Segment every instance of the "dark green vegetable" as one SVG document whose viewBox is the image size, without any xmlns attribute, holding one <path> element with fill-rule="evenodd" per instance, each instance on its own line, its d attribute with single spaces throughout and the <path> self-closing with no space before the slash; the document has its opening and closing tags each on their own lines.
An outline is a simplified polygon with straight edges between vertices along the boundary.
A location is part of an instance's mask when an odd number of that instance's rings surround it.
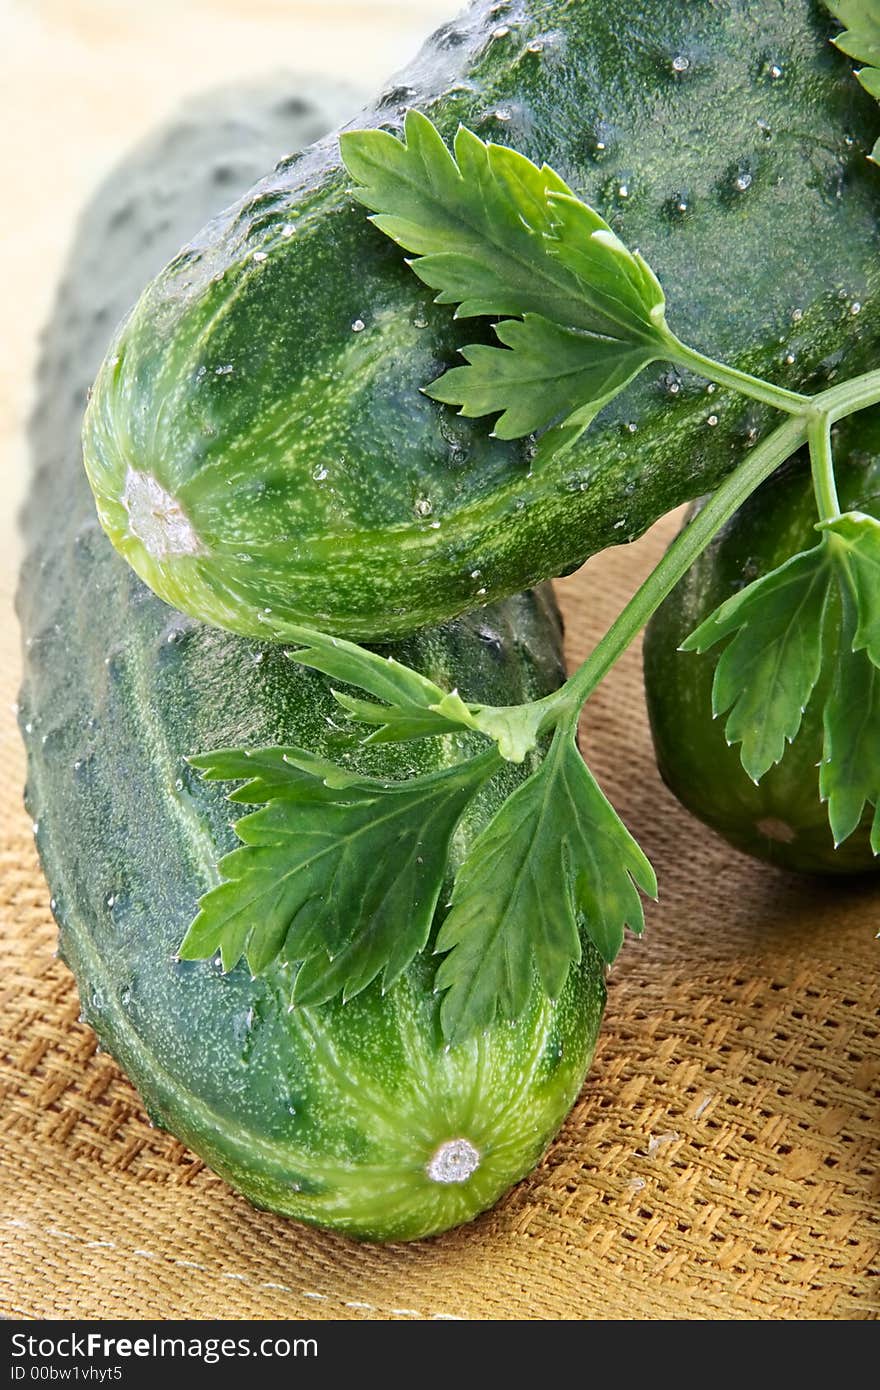
<svg viewBox="0 0 880 1390">
<path fill-rule="evenodd" d="M 20 718 L 29 758 L 28 801 L 67 960 L 77 977 L 85 1016 L 134 1081 L 156 1123 L 169 1127 L 258 1205 L 367 1238 L 417 1237 L 471 1218 L 534 1165 L 577 1093 L 593 1048 L 604 1001 L 603 965 L 589 943 L 555 1004 L 535 984 L 514 1027 L 505 1023 L 450 1051 L 442 1043 L 430 952 L 425 952 L 384 997 L 377 982 L 351 1002 L 288 1011 L 291 967 L 277 963 L 254 981 L 243 964 L 224 976 L 211 962 L 176 961 L 175 953 L 220 855 L 235 844 L 225 797 L 188 768 L 185 755 L 221 745 L 302 744 L 370 773 L 403 778 L 453 765 L 474 748 L 475 734 L 352 752 L 338 741 L 338 708 L 322 675 L 290 661 L 279 645 L 262 646 L 180 617 L 149 592 L 115 552 L 97 524 L 77 445 L 84 385 L 108 326 L 163 253 L 162 238 L 178 241 L 223 195 L 227 178 L 247 179 L 275 148 L 290 148 L 336 116 L 326 100 L 245 94 L 200 108 L 118 169 L 83 221 L 44 351 L 32 439 L 39 468 L 25 516 L 28 551 L 18 599 L 25 639 L 25 677 Z M 546 592 L 522 596 L 415 638 L 396 653 L 444 684 L 464 679 L 482 699 L 505 702 L 533 698 L 556 688 L 562 676 L 558 617 Z M 452 868 L 522 772 L 508 766 L 467 811 L 452 846 Z"/>
<path fill-rule="evenodd" d="M 531 470 L 533 444 L 500 440 L 421 393 L 475 336 L 474 322 L 456 325 L 350 197 L 334 137 L 284 164 L 185 248 L 146 292 L 100 372 L 86 434 L 86 457 L 103 524 L 126 557 L 159 593 L 183 610 L 252 636 L 294 620 L 355 638 L 380 639 L 434 622 L 573 567 L 594 551 L 634 536 L 670 507 L 715 485 L 767 425 L 768 414 L 692 377 L 654 368 L 609 407 L 572 451 Z M 852 77 L 850 60 L 829 43 L 835 21 L 813 0 L 671 4 L 666 0 L 525 0 L 502 7 L 482 0 L 431 39 L 412 69 L 357 122 L 398 131 L 404 107 L 426 110 L 447 138 L 461 120 L 482 136 L 549 162 L 574 190 L 603 212 L 630 247 L 641 247 L 665 287 L 678 336 L 696 348 L 787 387 L 812 390 L 876 360 L 880 322 L 880 173 L 867 157 L 880 125 L 876 105 Z"/>
<path fill-rule="evenodd" d="M 494 745 L 450 773 L 390 783 L 362 782 L 306 749 L 218 750 L 195 761 L 209 778 L 230 779 L 260 768 L 249 797 L 264 808 L 235 825 L 242 846 L 218 865 L 224 881 L 206 895 L 180 949 L 185 958 L 210 958 L 218 948 L 228 966 L 244 954 L 255 973 L 277 958 L 301 961 L 292 999 L 308 1004 L 357 993 L 379 974 L 392 979 L 422 947 L 437 897 L 450 837 L 462 807 L 506 759 L 518 761 L 554 729 L 546 760 L 500 809 L 461 864 L 437 944 L 444 1033 L 452 1044 L 475 1034 L 499 1014 L 516 1019 L 537 968 L 548 997 L 557 997 L 570 965 L 579 962 L 581 928 L 610 965 L 628 927 L 638 933 L 644 924 L 640 893 L 657 894 L 653 869 L 583 764 L 575 744 L 579 711 L 609 668 L 737 509 L 807 442 L 818 539 L 720 603 L 681 646 L 699 653 L 726 643 L 713 680 L 713 713 L 726 713 L 725 736 L 739 746 L 742 766 L 756 784 L 793 741 L 822 671 L 823 647 L 833 642 L 835 657 L 820 712 L 824 725 L 819 789 L 838 845 L 857 830 L 866 806 L 880 807 L 880 522 L 859 511 L 842 511 L 834 474 L 832 427 L 880 401 L 880 372 L 867 372 L 807 397 L 706 358 L 679 340 L 667 325 L 664 289 L 650 267 L 550 169 L 460 128 L 450 149 L 427 115 L 408 111 L 402 139 L 382 130 L 353 130 L 339 137 L 343 158 L 376 227 L 415 256 L 410 268 L 463 318 L 501 316 L 493 325 L 499 344 L 464 347 L 465 366 L 453 367 L 425 389 L 435 399 L 458 402 L 467 417 L 495 414 L 495 436 L 514 437 L 546 425 L 532 466 L 542 471 L 575 445 L 598 411 L 653 360 L 687 368 L 791 417 L 744 454 L 563 687 L 538 702 L 492 709 L 345 639 L 288 624 L 293 658 L 359 691 L 337 696 L 348 718 L 372 728 L 369 741 L 435 738 L 455 727 L 482 732 Z M 341 917 L 336 888 L 343 858 L 361 906 Z M 413 827 L 431 821 L 431 852 L 412 853 Z M 880 854 L 880 808 L 875 811 L 870 847 Z"/>
<path fill-rule="evenodd" d="M 869 843 L 875 807 L 866 805 L 856 831 L 835 849 L 827 808 L 820 799 L 819 765 L 823 758 L 823 714 L 843 656 L 844 624 L 839 592 L 830 589 L 829 608 L 816 651 L 819 674 L 799 730 L 783 758 L 755 783 L 743 768 L 741 747 L 727 745 L 724 717 L 712 718 L 712 686 L 719 660 L 718 648 L 700 654 L 678 651 L 679 645 L 718 605 L 795 554 L 817 545 L 816 510 L 809 467 L 800 457 L 757 490 L 711 544 L 647 625 L 644 650 L 645 685 L 658 764 L 665 782 L 686 807 L 739 848 L 789 869 L 821 873 L 856 872 L 880 867 Z M 835 470 L 842 509 L 880 517 L 880 415 L 876 410 L 852 417 L 840 428 Z M 848 710 L 844 726 L 855 732 L 863 724 L 874 743 L 861 749 L 860 765 L 867 772 L 880 755 L 880 688 L 872 701 L 861 698 Z M 771 695 L 765 680 L 763 699 L 750 714 L 752 737 L 759 738 Z M 880 687 L 880 678 L 863 652 L 850 657 L 873 676 L 871 687 Z"/>
</svg>

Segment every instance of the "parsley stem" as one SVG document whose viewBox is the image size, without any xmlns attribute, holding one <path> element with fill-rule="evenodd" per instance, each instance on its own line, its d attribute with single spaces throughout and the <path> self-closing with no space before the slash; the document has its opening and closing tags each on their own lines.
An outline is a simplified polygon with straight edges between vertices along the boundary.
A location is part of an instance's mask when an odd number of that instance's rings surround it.
<svg viewBox="0 0 880 1390">
<path fill-rule="evenodd" d="M 669 358 L 695 367 L 698 362 L 712 368 L 713 379 L 743 391 L 743 381 L 756 388 L 747 393 L 787 411 L 791 417 L 758 445 L 722 483 L 672 545 L 581 666 L 558 691 L 520 709 L 532 711 L 523 727 L 542 735 L 567 720 L 575 725 L 583 704 L 707 545 L 752 492 L 800 447 L 809 442 L 817 506 L 823 521 L 840 516 L 833 465 L 830 432 L 835 421 L 880 402 L 880 369 L 864 374 L 811 397 L 794 395 L 707 359 L 673 339 L 676 346 Z"/>
<path fill-rule="evenodd" d="M 801 415 L 810 410 L 812 400 L 807 396 L 786 390 L 703 355 L 672 336 L 669 359 L 678 365 L 687 368 L 717 384 L 729 388 L 760 402 L 793 415 Z"/>
<path fill-rule="evenodd" d="M 808 438 L 814 491 L 821 522 L 830 521 L 841 515 L 835 477 L 831 439 L 831 423 L 829 415 L 823 415 L 810 421 L 808 428 Z"/>
<path fill-rule="evenodd" d="M 812 402 L 815 409 L 827 415 L 830 425 L 850 415 L 880 402 L 880 370 L 874 370 L 846 381 L 813 397 Z"/>
<path fill-rule="evenodd" d="M 568 717 L 576 719 L 583 704 L 722 526 L 761 483 L 806 442 L 808 435 L 807 421 L 802 417 L 786 421 L 753 450 L 739 466 L 723 481 L 690 523 L 678 536 L 582 665 L 556 694 L 545 699 L 548 715 L 541 727 L 548 728 Z"/>
</svg>

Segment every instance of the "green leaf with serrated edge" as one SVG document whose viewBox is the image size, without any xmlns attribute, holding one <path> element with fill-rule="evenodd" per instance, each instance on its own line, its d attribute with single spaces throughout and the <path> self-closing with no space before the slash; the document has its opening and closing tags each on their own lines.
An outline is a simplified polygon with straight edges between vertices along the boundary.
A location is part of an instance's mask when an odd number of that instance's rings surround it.
<svg viewBox="0 0 880 1390">
<path fill-rule="evenodd" d="M 671 339 L 665 326 L 663 290 L 641 257 L 630 253 L 599 215 L 582 203 L 551 169 L 538 167 L 516 151 L 484 142 L 462 127 L 455 136 L 453 156 L 427 117 L 411 110 L 405 120 L 405 143 L 382 131 L 347 132 L 340 139 L 343 161 L 358 183 L 354 194 L 373 211 L 373 223 L 405 248 L 418 254 L 411 268 L 437 292 L 436 302 L 459 305 L 456 316 L 517 315 L 526 322 L 503 321 L 495 331 L 508 350 L 472 345 L 462 350 L 468 366 L 454 368 L 425 389 L 435 399 L 462 407 L 461 413 L 471 417 L 502 412 L 494 433 L 501 438 L 517 438 L 578 413 L 575 430 L 538 451 L 537 462 L 573 443 L 597 412 L 649 362 L 666 353 Z"/>
<path fill-rule="evenodd" d="M 294 660 L 342 680 L 390 703 L 375 703 L 333 689 L 335 699 L 355 721 L 375 727 L 364 743 L 369 744 L 407 741 L 469 729 L 475 730 L 496 741 L 503 759 L 518 763 L 536 746 L 545 710 L 532 705 L 496 707 L 464 703 L 457 691 L 447 692 L 407 666 L 342 639 L 335 638 L 302 627 L 288 626 L 281 631 L 283 637 L 305 644 L 298 650 L 287 653 Z M 243 757 L 233 751 L 231 757 Z"/>
<path fill-rule="evenodd" d="M 836 539 L 835 556 L 841 563 L 855 599 L 857 619 L 853 640 L 853 650 L 865 650 L 874 664 L 880 666 L 880 521 L 865 513 L 851 511 L 821 525 L 821 529 Z"/>
<path fill-rule="evenodd" d="M 717 664 L 713 684 L 713 713 L 716 717 L 729 710 L 725 731 L 728 744 L 741 743 L 741 763 L 755 783 L 780 759 L 798 731 L 821 668 L 821 634 L 832 572 L 827 544 L 823 544 L 799 554 L 725 601 L 681 644 L 681 650 L 704 652 L 721 640 L 733 637 Z"/>
<path fill-rule="evenodd" d="M 315 777 L 352 782 L 360 779 L 331 763 L 315 757 L 294 746 L 272 746 L 253 750 L 221 749 L 208 754 L 191 756 L 186 760 L 208 780 L 245 780 L 244 784 L 228 796 L 228 800 L 248 804 L 259 804 L 276 797 L 295 798 L 303 788 L 310 792 Z M 307 767 L 297 766 L 296 759 L 310 758 Z"/>
<path fill-rule="evenodd" d="M 398 782 L 359 776 L 298 748 L 235 755 L 231 749 L 193 759 L 208 777 L 247 776 L 250 762 L 256 763 L 257 775 L 238 793 L 265 804 L 234 824 L 242 845 L 219 861 L 223 882 L 205 894 L 178 953 L 184 959 L 205 959 L 220 951 L 223 968 L 229 971 L 243 954 L 255 975 L 277 960 L 300 965 L 292 990 L 293 1003 L 318 1004 L 339 993 L 351 998 L 380 974 L 387 989 L 425 946 L 446 870 L 451 838 L 466 804 L 502 763 L 494 750 L 431 775 Z"/>
<path fill-rule="evenodd" d="M 845 53 L 860 62 L 880 68 L 880 0 L 826 0 L 827 8 L 845 27 L 845 31 L 834 38 L 834 43 Z"/>
<path fill-rule="evenodd" d="M 286 624 L 278 630 L 280 640 L 301 643 L 300 649 L 288 653 L 293 660 L 360 688 L 380 699 L 392 704 L 406 704 L 426 708 L 440 701 L 446 692 L 427 678 L 403 664 L 353 643 L 309 628 Z"/>
<path fill-rule="evenodd" d="M 825 0 L 827 9 L 845 26 L 844 32 L 836 36 L 833 41 L 839 49 L 857 62 L 866 65 L 855 75 L 874 99 L 880 101 L 880 0 Z M 877 140 L 870 157 L 876 162 L 880 162 L 880 140 Z"/>
<path fill-rule="evenodd" d="M 602 793 L 579 754 L 572 730 L 560 727 L 540 768 L 509 797 L 473 845 L 456 878 L 450 911 L 441 928 L 435 949 L 446 955 L 437 974 L 437 987 L 447 991 L 440 1011 L 444 1032 L 450 1042 L 457 1042 L 490 1025 L 497 1012 L 512 1020 L 523 1010 L 536 974 L 551 999 L 561 992 L 570 966 L 581 958 L 580 922 L 606 961 L 613 960 L 622 942 L 625 924 L 638 933 L 643 930 L 643 911 L 636 885 L 656 896 L 656 882 L 651 866 Z"/>
<path fill-rule="evenodd" d="M 582 295 L 594 298 L 601 292 L 601 309 L 616 324 L 621 334 L 643 335 L 649 342 L 664 344 L 665 296 L 659 281 L 638 251 L 632 253 L 596 212 L 572 194 L 548 190 L 548 201 L 551 212 L 551 226 L 546 239 L 551 254 L 576 275 L 582 287 Z"/>
<path fill-rule="evenodd" d="M 360 740 L 364 746 L 387 743 L 413 741 L 418 739 L 457 732 L 461 730 L 461 721 L 451 721 L 429 710 L 423 712 L 415 708 L 396 708 L 359 699 L 334 689 L 331 693 L 341 707 L 358 723 L 374 726 L 373 732 Z"/>
<path fill-rule="evenodd" d="M 303 627 L 288 625 L 279 630 L 280 638 L 303 644 L 299 649 L 288 653 L 291 659 L 365 691 L 388 705 L 383 706 L 361 701 L 334 690 L 335 699 L 357 721 L 377 725 L 377 731 L 365 741 L 374 743 L 417 738 L 452 732 L 462 727 L 475 728 L 468 708 L 455 691 L 448 692 L 406 665 L 350 642 Z"/>
<path fill-rule="evenodd" d="M 583 426 L 654 358 L 655 352 L 579 330 L 559 326 L 537 314 L 526 314 L 523 320 L 505 320 L 494 327 L 503 348 L 472 344 L 461 351 L 468 365 L 451 369 L 425 390 L 429 396 L 444 403 L 459 405 L 461 415 L 472 418 L 502 412 L 491 433 L 501 439 L 518 438 L 569 417 L 587 400 L 591 405 L 590 416 L 583 420 Z"/>
<path fill-rule="evenodd" d="M 860 82 L 874 99 L 880 101 L 880 68 L 865 68 L 858 75 Z M 878 141 L 872 152 L 872 158 L 876 163 L 878 156 L 878 148 L 880 141 Z"/>
<path fill-rule="evenodd" d="M 411 267 L 437 293 L 437 303 L 458 305 L 457 317 L 537 312 L 557 321 L 594 329 L 594 323 L 571 317 L 578 281 L 548 252 L 542 236 L 548 225 L 547 190 L 570 192 L 565 182 L 549 168 L 539 169 L 518 152 L 483 142 L 462 127 L 456 136 L 454 157 L 429 119 L 417 111 L 406 113 L 403 142 L 386 132 L 371 130 L 342 133 L 339 143 L 344 163 L 356 181 L 354 196 L 373 211 L 372 221 L 403 248 L 418 255 Z"/>
<path fill-rule="evenodd" d="M 843 615 L 841 634 L 833 685 L 825 706 L 823 756 L 820 766 L 819 782 L 821 799 L 827 803 L 829 821 L 836 846 L 846 840 L 858 827 L 867 804 L 875 807 L 870 844 L 875 854 L 880 853 L 880 671 L 863 650 L 851 650 L 857 619 L 853 597 L 845 584 L 841 584 Z"/>
</svg>

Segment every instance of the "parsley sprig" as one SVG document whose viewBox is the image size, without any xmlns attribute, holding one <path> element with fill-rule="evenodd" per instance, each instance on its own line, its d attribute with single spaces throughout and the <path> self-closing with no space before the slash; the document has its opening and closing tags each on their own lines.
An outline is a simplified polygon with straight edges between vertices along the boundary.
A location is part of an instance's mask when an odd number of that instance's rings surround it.
<svg viewBox="0 0 880 1390">
<path fill-rule="evenodd" d="M 821 641 L 832 575 L 830 548 L 824 543 L 788 559 L 784 564 L 726 600 L 681 645 L 680 651 L 704 652 L 720 642 L 730 639 L 715 669 L 712 694 L 713 716 L 727 715 L 725 732 L 728 744 L 741 744 L 741 763 L 755 783 L 782 758 L 787 744 L 794 740 L 821 670 Z"/>
<path fill-rule="evenodd" d="M 409 265 L 436 293 L 436 303 L 456 305 L 456 317 L 503 316 L 495 329 L 501 348 L 477 344 L 462 349 L 467 366 L 455 366 L 424 390 L 437 401 L 458 405 L 463 416 L 498 415 L 493 432 L 499 439 L 517 438 L 563 422 L 566 446 L 572 444 L 596 413 L 650 362 L 667 355 L 670 339 L 664 317 L 665 300 L 660 284 L 639 254 L 628 251 L 601 217 L 577 199 L 562 179 L 546 165 L 539 167 L 513 149 L 485 143 L 465 128 L 458 129 L 451 153 L 429 119 L 415 110 L 406 114 L 404 142 L 381 130 L 346 132 L 339 138 L 343 159 L 356 181 L 355 196 L 374 212 L 370 221 L 405 249 L 417 254 Z"/>
<path fill-rule="evenodd" d="M 219 861 L 224 881 L 207 893 L 178 953 L 184 959 L 199 959 L 220 952 L 223 969 L 231 969 L 243 955 L 255 975 L 276 959 L 297 966 L 292 982 L 291 1002 L 318 1005 L 340 992 L 344 999 L 356 995 L 381 973 L 384 987 L 389 988 L 426 944 L 446 870 L 451 838 L 465 806 L 502 762 L 493 750 L 436 773 L 399 782 L 356 776 L 295 746 L 246 752 L 226 749 L 191 760 L 209 779 L 247 778 L 233 799 L 263 806 L 234 825 L 242 846 Z"/>
<path fill-rule="evenodd" d="M 714 716 L 727 713 L 725 732 L 729 744 L 739 744 L 742 766 L 755 783 L 783 758 L 787 745 L 793 742 L 822 673 L 823 654 L 836 649 L 826 639 L 829 625 L 840 625 L 830 692 L 823 710 L 824 744 L 818 787 L 838 846 L 857 828 L 866 804 L 876 806 L 880 787 L 880 734 L 873 719 L 878 695 L 874 673 L 880 669 L 880 521 L 859 511 L 840 512 L 833 472 L 829 420 L 821 416 L 808 427 L 821 540 L 814 548 L 798 553 L 721 604 L 682 642 L 681 651 L 703 652 L 721 642 L 727 642 L 714 673 L 712 695 Z M 871 848 L 880 853 L 880 821 L 875 820 Z"/>
<path fill-rule="evenodd" d="M 205 895 L 180 951 L 191 960 L 219 953 L 227 970 L 243 957 L 255 973 L 277 962 L 289 970 L 291 1003 L 308 1006 L 355 994 L 379 978 L 387 990 L 428 942 L 435 922 L 442 1027 L 451 1045 L 520 1010 L 535 982 L 555 998 L 588 939 L 610 965 L 626 931 L 643 931 L 642 894 L 656 896 L 654 871 L 581 759 L 576 743 L 577 718 L 595 688 L 706 545 L 756 487 L 799 448 L 808 444 L 817 506 L 817 543 L 720 605 L 683 644 L 687 651 L 727 643 L 717 667 L 713 700 L 755 781 L 783 756 L 820 681 L 824 624 L 840 622 L 837 658 L 824 708 L 825 747 L 818 780 L 836 842 L 853 833 L 867 806 L 880 807 L 880 522 L 856 512 L 840 513 L 830 435 L 833 422 L 880 400 L 880 371 L 807 398 L 708 359 L 679 341 L 666 324 L 664 292 L 650 267 L 551 170 L 461 129 L 450 151 L 427 117 L 409 112 L 402 141 L 382 130 L 344 134 L 342 156 L 375 225 L 413 255 L 412 268 L 459 317 L 492 316 L 499 347 L 475 344 L 426 391 L 470 416 L 495 415 L 495 434 L 510 438 L 542 431 L 536 463 L 573 444 L 600 409 L 652 360 L 682 364 L 783 412 L 786 417 L 725 479 L 666 553 L 577 672 L 557 692 L 526 705 L 490 708 L 440 686 L 392 659 L 300 626 L 281 632 L 291 659 L 327 674 L 341 709 L 368 744 L 444 736 L 465 731 L 485 740 L 485 750 L 430 775 L 397 782 L 361 776 L 298 748 L 220 750 L 191 760 L 207 778 L 240 782 L 230 800 L 259 807 L 235 823 L 241 846 L 220 861 L 222 882 Z M 537 750 L 543 757 L 477 836 L 452 882 L 450 851 L 458 824 L 480 789 L 508 762 L 521 762 Z M 852 29 L 840 42 L 868 62 L 876 58 L 878 0 L 847 0 L 834 10 Z M 871 844 L 880 853 L 880 809 L 876 812 Z"/>
<path fill-rule="evenodd" d="M 549 751 L 537 771 L 509 797 L 485 830 L 479 835 L 457 876 L 450 909 L 438 936 L 437 951 L 446 954 L 437 974 L 437 987 L 447 990 L 440 1013 L 446 1036 L 454 1042 L 491 1023 L 497 1011 L 512 1019 L 525 1007 L 535 967 L 549 997 L 559 995 L 570 965 L 581 958 L 580 923 L 607 963 L 613 962 L 623 942 L 625 925 L 640 935 L 645 925 L 638 887 L 654 898 L 658 889 L 652 867 L 599 788 L 577 750 L 573 728 L 562 725 L 554 735 Z"/>
<path fill-rule="evenodd" d="M 466 366 L 453 366 L 423 390 L 468 417 L 497 416 L 492 434 L 508 440 L 544 430 L 534 465 L 572 447 L 597 414 L 650 363 L 665 359 L 796 414 L 805 399 L 711 360 L 679 341 L 667 325 L 665 296 L 657 277 L 639 252 L 628 249 L 599 214 L 583 202 L 547 164 L 540 167 L 515 150 L 482 141 L 466 128 L 459 128 L 450 151 L 429 119 L 417 111 L 406 113 L 403 141 L 383 130 L 345 132 L 339 139 L 343 161 L 355 181 L 353 195 L 372 211 L 371 222 L 406 250 L 416 253 L 409 265 L 436 293 L 437 304 L 456 305 L 455 317 L 501 316 L 493 328 L 501 347 L 472 344 L 461 349 Z"/>
<path fill-rule="evenodd" d="M 836 846 L 857 829 L 867 804 L 878 808 L 880 788 L 880 526 L 873 518 L 849 512 L 822 527 L 826 534 L 818 546 L 798 554 L 723 603 L 684 642 L 680 650 L 702 652 L 731 637 L 717 665 L 713 681 L 713 714 L 729 712 L 724 730 L 729 744 L 740 744 L 741 764 L 755 782 L 784 757 L 787 745 L 793 742 L 822 673 L 823 652 L 834 652 L 832 682 L 823 709 L 823 751 L 817 787 L 826 808 Z M 880 854 L 880 811 L 874 818 L 871 841 L 873 851 Z M 826 641 L 828 624 L 839 626 L 838 644 Z"/>
</svg>

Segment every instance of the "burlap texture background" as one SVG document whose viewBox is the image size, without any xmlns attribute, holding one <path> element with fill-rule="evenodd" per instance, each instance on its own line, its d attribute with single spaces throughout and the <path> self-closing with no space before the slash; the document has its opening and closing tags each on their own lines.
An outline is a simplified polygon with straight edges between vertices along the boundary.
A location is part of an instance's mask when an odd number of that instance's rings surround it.
<svg viewBox="0 0 880 1390">
<path fill-rule="evenodd" d="M 11 711 L 18 684 L 18 635 L 9 616 L 16 555 L 7 505 L 0 543 L 0 1025 L 0 1313 L 19 1317 L 618 1318 L 876 1318 L 880 1310 L 876 1168 L 880 895 L 875 881 L 822 883 L 795 879 L 741 857 L 689 818 L 662 787 L 654 767 L 643 704 L 638 651 L 623 660 L 592 703 L 584 733 L 590 763 L 657 867 L 662 891 L 643 942 L 629 941 L 611 978 L 607 1013 L 595 1063 L 580 1100 L 542 1165 L 492 1211 L 462 1230 L 410 1246 L 368 1247 L 255 1212 L 172 1138 L 151 1129 L 132 1088 L 82 1024 L 72 977 L 53 957 L 55 932 L 21 800 L 24 759 Z M 656 558 L 676 526 L 670 517 L 638 545 L 607 553 L 558 587 L 567 618 L 569 659 L 579 661 Z M 6 420 L 4 442 L 18 448 L 18 422 Z"/>
<path fill-rule="evenodd" d="M 0 1104 L 0 1310 L 29 1317 L 599 1318 L 871 1318 L 880 1312 L 877 1249 L 876 1094 L 880 1068 L 877 967 L 878 893 L 871 881 L 821 883 L 790 877 L 737 854 L 685 815 L 658 781 L 645 719 L 638 652 L 629 654 L 596 697 L 585 733 L 592 765 L 658 868 L 662 895 L 642 943 L 630 939 L 611 978 L 606 1023 L 584 1093 L 540 1168 L 491 1211 L 466 1228 L 415 1245 L 371 1248 L 256 1212 L 172 1138 L 151 1129 L 132 1088 L 82 1024 L 72 977 L 53 956 L 55 933 L 20 796 L 24 759 L 9 710 L 16 689 L 15 635 L 7 629 L 0 650 L 4 718 L 0 775 L 0 1052 L 4 1058 Z M 597 637 L 674 528 L 669 520 L 637 546 L 606 553 L 561 586 L 572 661 Z"/>
</svg>

